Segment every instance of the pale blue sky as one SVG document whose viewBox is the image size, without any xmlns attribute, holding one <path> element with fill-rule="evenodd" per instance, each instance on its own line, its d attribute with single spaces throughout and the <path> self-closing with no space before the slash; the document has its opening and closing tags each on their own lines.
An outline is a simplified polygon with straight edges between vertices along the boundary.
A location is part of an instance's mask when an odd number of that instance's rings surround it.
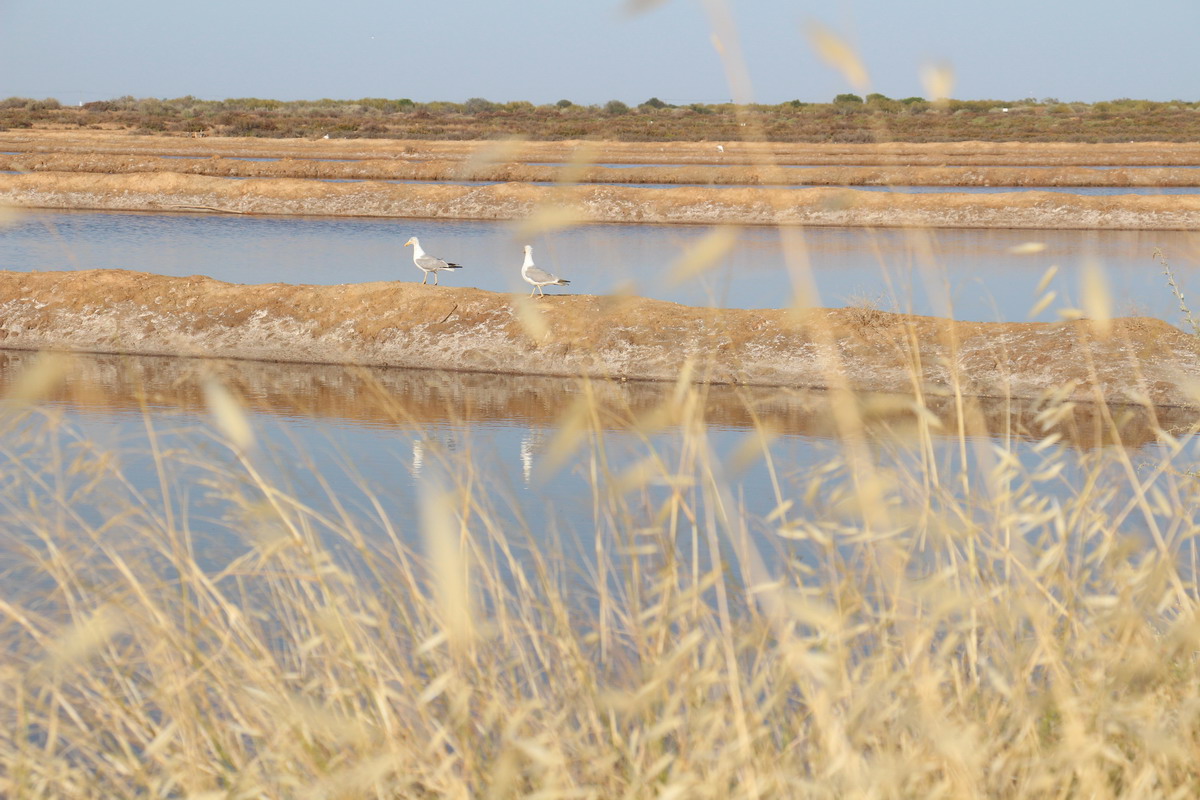
<svg viewBox="0 0 1200 800">
<path fill-rule="evenodd" d="M 733 96 L 711 38 L 708 9 L 722 0 L 667 0 L 637 15 L 624 14 L 622 0 L 411 0 L 402 3 L 377 0 L 213 0 L 188 4 L 158 0 L 109 0 L 99 3 L 52 0 L 0 0 L 0 96 L 56 97 L 66 104 L 129 95 L 216 99 L 251 96 L 290 99 L 382 97 L 462 101 L 473 96 L 505 101 L 601 103 L 614 98 L 635 104 L 655 95 L 669 102 L 721 102 Z M 1090 101 L 1123 97 L 1200 100 L 1199 2 L 1195 0 L 1010 0 L 986 3 L 957 0 L 734 0 L 729 3 L 757 101 L 772 103 L 793 99 L 823 101 L 850 89 L 841 76 L 816 58 L 803 30 L 814 19 L 856 44 L 871 75 L 870 90 L 896 97 L 926 94 L 917 74 L 924 64 L 949 63 L 957 76 L 952 96 L 967 99 L 1057 98 Z"/>
</svg>

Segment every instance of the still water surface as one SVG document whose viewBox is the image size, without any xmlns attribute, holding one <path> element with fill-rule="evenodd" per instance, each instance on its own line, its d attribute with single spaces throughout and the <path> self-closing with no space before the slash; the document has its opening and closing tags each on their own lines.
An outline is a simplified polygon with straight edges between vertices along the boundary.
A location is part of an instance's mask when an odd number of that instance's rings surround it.
<svg viewBox="0 0 1200 800">
<path fill-rule="evenodd" d="M 6 493 L 50 509 L 87 476 L 73 472 L 80 460 L 106 464 L 115 489 L 71 510 L 92 518 L 116 517 L 131 497 L 153 509 L 169 508 L 187 517 L 201 557 L 217 565 L 251 544 L 229 533 L 229 497 L 218 488 L 247 473 L 220 439 L 205 404 L 201 381 L 214 374 L 244 400 L 255 439 L 246 460 L 268 480 L 331 520 L 350 514 L 367 536 L 385 537 L 390 529 L 412 546 L 420 548 L 420 506 L 431 490 L 471 483 L 478 499 L 514 539 L 528 534 L 539 546 L 564 547 L 568 559 L 587 560 L 611 505 L 592 489 L 619 485 L 629 474 L 660 457 L 667 471 L 696 479 L 687 492 L 702 491 L 706 480 L 718 480 L 738 506 L 761 550 L 774 558 L 803 557 L 803 547 L 778 534 L 780 499 L 792 502 L 783 517 L 793 520 L 830 518 L 852 477 L 844 462 L 849 441 L 880 475 L 898 475 L 889 493 L 899 508 L 939 505 L 919 476 L 941 475 L 948 493 L 958 492 L 965 481 L 986 494 L 1002 458 L 1018 465 L 1017 483 L 1045 473 L 1033 491 L 1051 501 L 1072 493 L 1087 475 L 1107 475 L 1115 490 L 1103 501 L 1117 508 L 1128 501 L 1117 450 L 1096 439 L 1087 411 L 1076 416 L 1058 445 L 1038 445 L 1037 408 L 1031 404 L 983 404 L 978 411 L 992 433 L 968 434 L 966 446 L 951 434 L 921 438 L 913 416 L 897 409 L 877 417 L 861 440 L 838 437 L 827 397 L 818 392 L 711 387 L 705 401 L 707 425 L 700 440 L 712 450 L 711 471 L 690 472 L 671 386 L 603 383 L 592 386 L 600 424 L 560 461 L 551 457 L 561 422 L 584 390 L 576 380 L 141 357 L 79 356 L 33 412 L 8 410 L 6 414 L 30 415 L 17 426 L 28 438 L 14 436 L 11 416 L 4 416 L 6 457 L 20 459 L 21 471 L 6 470 Z M 617 492 L 632 513 L 628 525 L 648 524 L 666 488 L 653 469 L 647 481 L 634 480 Z M 1125 428 L 1135 470 L 1145 477 L 1166 451 L 1143 420 Z M 0 352 L 0 392 L 13 384 L 38 356 Z M 1181 472 L 1196 462 L 1198 448 L 1190 446 L 1171 457 Z M 931 405 L 953 432 L 953 402 Z M 1141 519 L 1129 518 L 1129 534 L 1144 536 Z M 755 417 L 773 432 L 765 440 L 756 434 Z M 1191 420 L 1162 417 L 1158 423 L 1170 428 Z M 666 414 L 657 426 L 644 423 L 656 412 Z M 29 472 L 47 479 L 26 481 Z"/>
<path fill-rule="evenodd" d="M 1194 235 L 1169 232 L 958 230 L 921 232 L 829 228 L 789 231 L 803 237 L 803 250 L 785 250 L 780 231 L 765 227 L 741 229 L 736 247 L 700 280 L 676 286 L 670 279 L 671 264 L 710 233 L 704 226 L 588 225 L 526 239 L 510 223 L 39 211 L 22 213 L 13 226 L 0 230 L 0 267 L 13 270 L 125 268 L 171 275 L 204 274 L 236 283 L 334 283 L 418 279 L 403 241 L 416 234 L 429 251 L 466 264 L 446 282 L 500 291 L 519 289 L 520 245 L 531 240 L 539 263 L 572 279 L 571 291 L 603 294 L 626 288 L 667 301 L 743 307 L 783 307 L 794 293 L 793 271 L 810 269 L 825 304 L 842 305 L 860 295 L 882 306 L 977 319 L 1024 319 L 1048 266 L 1061 266 L 1049 284 L 1068 296 L 1078 293 L 1078 270 L 1090 260 L 1103 264 L 1118 303 L 1174 320 L 1177 312 L 1151 255 L 1155 247 L 1166 249 L 1185 288 L 1200 284 Z M 655 454 L 674 464 L 684 444 L 675 420 L 644 430 L 631 423 L 655 409 L 675 407 L 670 388 L 652 384 L 604 385 L 597 390 L 606 411 L 594 436 L 557 466 L 547 456 L 561 420 L 583 392 L 578 382 L 564 380 L 292 365 L 210 364 L 186 359 L 83 358 L 73 361 L 63 389 L 42 403 L 37 411 L 69 446 L 108 453 L 131 487 L 151 505 L 177 504 L 195 514 L 196 535 L 221 538 L 222 503 L 205 490 L 215 464 L 236 471 L 228 450 L 216 442 L 199 386 L 212 369 L 248 403 L 258 468 L 323 513 L 361 515 L 381 537 L 388 521 L 408 540 L 417 541 L 420 501 L 429 484 L 453 483 L 467 473 L 480 476 L 479 492 L 505 524 L 539 538 L 556 531 L 585 557 L 597 532 L 593 447 L 602 446 L 608 470 L 616 477 Z M 851 472 L 835 469 L 846 449 L 820 393 L 713 388 L 708 394 L 706 439 L 718 472 L 746 514 L 764 551 L 794 552 L 770 519 L 782 496 L 794 501 L 790 515 L 820 519 Z M 927 447 L 895 431 L 912 431 L 912 417 L 889 416 L 856 445 L 883 471 L 912 477 L 934 473 L 981 484 L 997 465 L 997 451 L 1009 453 L 1025 474 L 1054 473 L 1038 489 L 1050 496 L 1070 494 L 1095 469 L 1113 477 L 1113 504 L 1128 501 L 1114 447 L 1103 447 L 1086 421 L 1053 447 L 1037 445 L 1036 408 L 1011 410 L 1003 404 L 982 414 L 989 425 L 961 440 L 934 432 Z M 1136 463 L 1154 464 L 1168 452 L 1144 421 L 1124 438 Z M 743 465 L 737 455 L 757 439 L 750 408 L 777 433 Z M 0 385 L 7 385 L 30 364 L 30 354 L 0 354 Z M 178 457 L 166 482 L 152 453 L 151 434 Z M 1189 443 L 1161 479 L 1188 472 L 1198 455 Z M 24 458 L 43 459 L 58 451 L 42 440 Z M 921 493 L 921 480 L 903 480 L 896 491 Z M 1013 251 L 1032 240 L 1045 246 L 1032 256 Z M 1184 434 L 1193 420 L 1180 418 L 1163 426 Z M 826 489 L 813 495 L 807 488 L 819 473 Z M 1128 517 L 1129 533 L 1142 536 L 1139 520 Z M 640 490 L 652 502 L 662 483 Z"/>
<path fill-rule="evenodd" d="M 684 304 L 747 308 L 787 308 L 810 274 L 819 296 L 809 302 L 833 307 L 866 303 L 885 309 L 985 321 L 1054 320 L 1060 310 L 1080 304 L 1082 269 L 1098 263 L 1108 282 L 1116 313 L 1154 316 L 1179 325 L 1180 313 L 1153 253 L 1161 247 L 1186 294 L 1200 291 L 1200 235 L 1178 231 L 1067 231 L 954 229 L 922 231 L 855 228 L 741 228 L 733 249 L 719 258 L 708 272 L 679 284 L 672 279 L 673 265 L 712 232 L 708 226 L 628 225 L 586 225 L 530 237 L 508 222 L 92 212 L 27 211 L 0 232 L 0 268 L 19 271 L 121 268 L 177 276 L 201 274 L 229 282 L 332 284 L 397 280 L 418 282 L 421 276 L 403 243 L 415 234 L 429 253 L 464 264 L 463 270 L 443 276 L 446 284 L 498 291 L 527 291 L 519 276 L 523 244 L 532 244 L 538 265 L 571 280 L 571 293 L 602 294 L 625 291 Z M 1056 270 L 1047 287 L 1057 298 L 1035 317 L 1028 314 L 1040 297 L 1037 286 L 1052 267 Z M 1029 243 L 1043 247 L 1030 255 Z"/>
</svg>

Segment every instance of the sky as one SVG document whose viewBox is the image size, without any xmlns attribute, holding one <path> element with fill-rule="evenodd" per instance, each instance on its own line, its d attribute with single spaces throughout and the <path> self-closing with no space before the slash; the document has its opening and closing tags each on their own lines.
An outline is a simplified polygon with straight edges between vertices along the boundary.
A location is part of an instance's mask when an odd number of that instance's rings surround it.
<svg viewBox="0 0 1200 800">
<path fill-rule="evenodd" d="M 819 103 L 845 91 L 878 92 L 893 97 L 930 96 L 920 74 L 931 65 L 947 65 L 955 78 L 949 96 L 962 99 L 1052 98 L 1090 102 L 1127 97 L 1156 100 L 1200 100 L 1199 1 L 1187 0 L 1010 0 L 986 2 L 947 0 L 641 0 L 637 11 L 625 0 L 287 0 L 212 0 L 189 4 L 153 0 L 110 0 L 98 3 L 69 3 L 62 0 L 0 0 L 0 97 L 53 97 L 68 104 L 123 96 L 300 99 L 377 97 L 461 101 L 477 96 L 495 101 L 603 103 L 614 98 L 634 105 L 654 96 L 673 104 L 743 100 L 774 103 L 795 99 Z M 865 86 L 855 86 L 816 54 L 809 35 L 815 23 L 852 45 L 870 76 Z"/>
</svg>

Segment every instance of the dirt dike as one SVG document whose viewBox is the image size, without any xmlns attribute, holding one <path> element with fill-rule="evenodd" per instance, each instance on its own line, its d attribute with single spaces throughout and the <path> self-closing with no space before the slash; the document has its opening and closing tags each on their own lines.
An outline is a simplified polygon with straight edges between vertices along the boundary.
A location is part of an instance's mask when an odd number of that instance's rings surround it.
<svg viewBox="0 0 1200 800">
<path fill-rule="evenodd" d="M 1010 142 L 904 143 L 866 143 L 654 142 L 565 141 L 547 142 L 507 141 L 444 141 L 377 139 L 272 139 L 257 137 L 219 137 L 193 138 L 183 135 L 144 135 L 107 131 L 69 131 L 16 130 L 0 132 L 0 151 L 31 153 L 57 152 L 141 155 L 219 156 L 365 159 L 378 158 L 437 159 L 496 161 L 605 163 L 759 165 L 764 163 L 818 165 L 944 166 L 948 165 L 1137 166 L 1200 166 L 1200 143 L 1174 143 L 1152 142 L 1091 144 Z"/>
<path fill-rule="evenodd" d="M 0 272 L 0 349 L 181 356 L 487 372 L 506 374 L 676 381 L 682 375 L 708 383 L 952 396 L 958 391 L 966 396 L 1036 400 L 1058 388 L 1065 399 L 1191 408 L 1194 377 L 1200 370 L 1200 342 L 1160 320 L 1136 318 L 1114 320 L 1107 332 L 1086 321 L 1059 323 L 975 323 L 857 309 L 768 310 L 702 309 L 647 299 L 560 295 L 539 300 L 479 290 L 393 282 L 330 286 L 229 284 L 201 276 L 178 278 L 119 270 L 33 273 Z"/>
<path fill-rule="evenodd" d="M 334 183 L 283 178 L 234 180 L 169 172 L 115 175 L 48 172 L 0 176 L 0 205 L 33 208 L 162 211 L 201 209 L 250 214 L 520 220 L 552 208 L 557 223 L 650 223 L 968 228 L 1184 230 L 1200 229 L 1200 196 L 1085 196 L 1033 191 L 989 194 L 945 193 L 907 194 L 831 188 L 795 189 L 682 187 L 656 188 L 612 186 L 543 186 L 515 183 L 480 185 L 395 184 L 378 182 Z"/>
<path fill-rule="evenodd" d="M 117 174 L 171 172 L 218 177 L 349 180 L 451 181 L 748 185 L 1038 187 L 1200 187 L 1200 169 L 1162 167 L 1094 169 L 1079 167 L 845 167 L 715 166 L 711 165 L 610 167 L 589 165 L 558 166 L 443 159 L 366 159 L 347 161 L 286 158 L 276 161 L 252 161 L 218 156 L 173 158 L 87 153 L 0 154 L 0 172 L 67 172 Z"/>
<path fill-rule="evenodd" d="M 738 185 L 889 186 L 1012 186 L 1112 187 L 1200 186 L 1200 171 L 1187 168 L 1092 169 L 1079 167 L 1043 168 L 1007 167 L 811 167 L 782 168 L 768 165 L 723 167 L 706 165 L 609 167 L 584 165 L 566 168 L 546 165 L 478 163 L 444 159 L 426 160 L 370 159 L 351 161 L 330 161 L 288 158 L 268 162 L 219 157 L 167 159 L 155 156 L 52 153 L 0 156 L 0 171 L 33 172 L 77 172 L 118 174 L 148 172 L 172 172 L 220 177 L 302 178 L 324 180 L 379 180 L 686 184 Z"/>
</svg>

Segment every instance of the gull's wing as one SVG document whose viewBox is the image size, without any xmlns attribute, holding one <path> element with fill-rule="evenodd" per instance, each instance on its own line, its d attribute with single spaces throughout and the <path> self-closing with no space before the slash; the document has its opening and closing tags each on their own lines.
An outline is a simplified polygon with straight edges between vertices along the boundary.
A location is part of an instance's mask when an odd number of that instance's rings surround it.
<svg viewBox="0 0 1200 800">
<path fill-rule="evenodd" d="M 535 266 L 531 266 L 524 269 L 525 274 L 529 280 L 535 283 L 556 283 L 559 279 L 557 276 L 549 273 Z"/>
<path fill-rule="evenodd" d="M 426 254 L 420 257 L 415 259 L 415 263 L 422 269 L 429 270 L 451 269 L 460 266 Z"/>
</svg>

